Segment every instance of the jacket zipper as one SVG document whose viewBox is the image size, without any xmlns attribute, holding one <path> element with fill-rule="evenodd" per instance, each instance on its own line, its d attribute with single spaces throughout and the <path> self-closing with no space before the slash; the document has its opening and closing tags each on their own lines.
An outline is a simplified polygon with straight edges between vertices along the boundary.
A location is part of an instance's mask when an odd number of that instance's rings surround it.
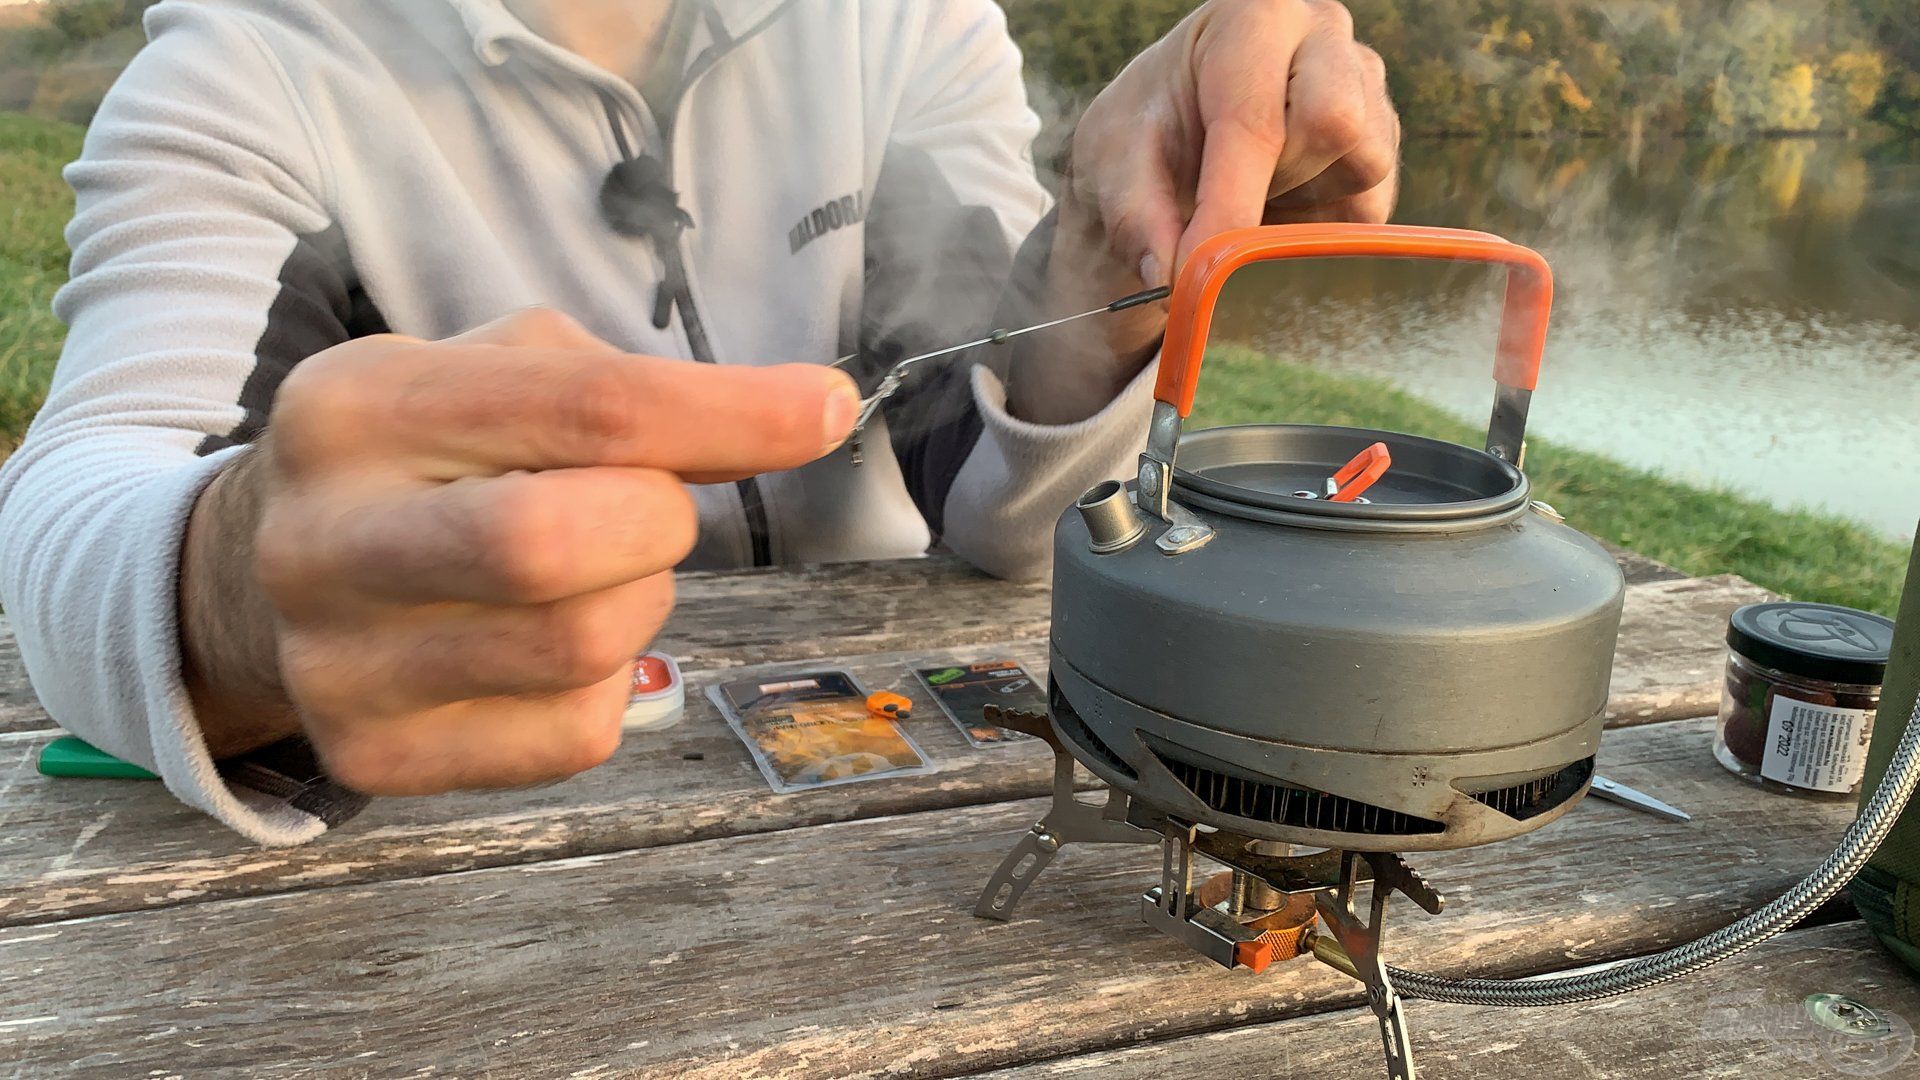
<svg viewBox="0 0 1920 1080">
<path fill-rule="evenodd" d="M 702 319 L 694 303 L 686 278 L 684 256 L 677 242 L 665 257 L 672 265 L 667 270 L 668 280 L 675 282 L 677 286 L 672 295 L 673 304 L 678 308 L 691 351 L 696 362 L 711 363 L 717 362 Z M 769 518 L 759 480 L 755 477 L 748 477 L 735 482 L 748 527 L 753 567 L 765 567 L 773 565 Z"/>
<path fill-rule="evenodd" d="M 674 244 L 659 251 L 663 264 L 662 292 L 655 305 L 655 324 L 662 329 L 671 315 L 667 300 L 679 310 L 690 350 L 696 363 L 718 363 L 715 351 L 691 292 L 683 241 L 677 237 Z M 715 66 L 720 59 L 762 32 L 794 1 L 790 0 L 773 10 L 741 36 L 708 47 L 690 67 L 659 134 L 662 148 L 662 165 L 670 182 L 676 182 L 674 146 L 679 116 L 688 94 L 700 79 Z M 759 479 L 750 477 L 735 482 L 749 534 L 752 566 L 759 567 L 773 566 L 770 520 Z M 718 23 L 709 20 L 709 33 L 718 32 Z M 629 110 L 633 103 L 622 95 Z"/>
</svg>

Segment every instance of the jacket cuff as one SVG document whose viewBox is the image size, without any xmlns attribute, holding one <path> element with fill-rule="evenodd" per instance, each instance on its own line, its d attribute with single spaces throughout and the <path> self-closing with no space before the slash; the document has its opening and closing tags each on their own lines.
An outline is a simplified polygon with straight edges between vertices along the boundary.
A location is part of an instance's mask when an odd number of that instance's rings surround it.
<svg viewBox="0 0 1920 1080">
<path fill-rule="evenodd" d="M 1056 457 L 1066 446 L 1079 444 L 1092 434 L 1119 445 L 1134 437 L 1143 447 L 1152 407 L 1159 362 L 1159 354 L 1097 413 L 1077 422 L 1055 425 L 1021 420 L 1007 410 L 1007 392 L 1002 378 L 983 364 L 972 368 L 972 394 L 988 431 L 1011 454 L 1032 453 L 1039 461 Z M 1131 436 L 1127 432 L 1128 424 L 1134 426 Z"/>
<path fill-rule="evenodd" d="M 1094 483 L 1128 475 L 1145 441 L 1158 363 L 1149 366 L 1098 413 L 1073 424 L 1048 425 L 1017 419 L 1006 411 L 1004 384 L 989 370 L 976 366 L 971 373 L 971 391 L 982 428 L 978 444 L 956 477 L 946 514 L 945 544 L 989 574 L 1012 580 L 1036 580 L 1046 575 L 1051 564 L 1054 524 L 1061 512 Z"/>
<path fill-rule="evenodd" d="M 231 448 L 150 477 L 136 515 L 147 520 L 124 523 L 130 534 L 153 539 L 141 565 L 130 576 L 138 588 L 132 631 L 138 662 L 151 761 L 139 761 L 157 773 L 176 798 L 204 811 L 255 842 L 275 846 L 307 842 L 357 812 L 368 800 L 325 779 L 304 740 L 289 739 L 219 764 L 210 757 L 184 681 L 178 590 L 185 531 L 197 498 L 242 448 Z"/>
</svg>

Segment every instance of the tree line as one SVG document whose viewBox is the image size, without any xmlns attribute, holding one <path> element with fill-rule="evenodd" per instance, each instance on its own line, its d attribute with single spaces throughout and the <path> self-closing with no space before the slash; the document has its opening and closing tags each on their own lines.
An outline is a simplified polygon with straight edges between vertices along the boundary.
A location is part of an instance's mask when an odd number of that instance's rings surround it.
<svg viewBox="0 0 1920 1080">
<path fill-rule="evenodd" d="M 1360 37 L 1386 58 L 1392 94 L 1410 134 L 1703 134 L 1734 138 L 1757 134 L 1846 132 L 1877 123 L 1920 133 L 1920 9 L 1914 0 L 1346 0 Z M 1015 35 L 1025 51 L 1036 98 L 1057 114 L 1069 115 L 1132 57 L 1199 5 L 1193 0 L 1003 0 Z"/>
<path fill-rule="evenodd" d="M 1410 135 L 1701 134 L 1733 139 L 1758 134 L 1851 132 L 1875 124 L 1920 134 L 1920 0 L 1347 0 L 1359 36 L 1386 57 L 1392 93 Z M 1029 82 L 1056 146 L 1079 108 L 1131 58 L 1198 6 L 1197 0 L 1001 0 L 1028 62 Z M 136 23 L 153 0 L 54 0 L 38 9 L 38 18 L 0 29 L 0 55 L 16 89 L 2 105 L 84 121 L 117 67 L 140 43 Z"/>
</svg>

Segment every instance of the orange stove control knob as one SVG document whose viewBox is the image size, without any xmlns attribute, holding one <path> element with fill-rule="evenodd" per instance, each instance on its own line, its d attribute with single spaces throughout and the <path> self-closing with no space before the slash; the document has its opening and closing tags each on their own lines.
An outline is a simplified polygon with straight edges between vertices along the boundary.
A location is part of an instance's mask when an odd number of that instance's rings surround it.
<svg viewBox="0 0 1920 1080">
<path fill-rule="evenodd" d="M 1235 962 L 1258 974 L 1264 972 L 1272 963 L 1292 959 L 1306 951 L 1307 935 L 1314 925 L 1311 921 L 1299 926 L 1263 932 L 1260 937 L 1251 941 L 1237 943 L 1235 947 Z"/>
</svg>

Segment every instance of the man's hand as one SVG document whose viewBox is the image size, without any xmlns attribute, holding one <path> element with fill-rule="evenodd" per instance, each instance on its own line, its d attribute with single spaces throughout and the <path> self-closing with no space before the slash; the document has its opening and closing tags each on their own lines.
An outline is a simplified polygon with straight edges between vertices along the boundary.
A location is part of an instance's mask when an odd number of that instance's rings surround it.
<svg viewBox="0 0 1920 1080">
<path fill-rule="evenodd" d="M 216 757 L 305 730 L 333 778 L 363 793 L 396 795 L 523 785 L 570 775 L 600 763 L 617 747 L 633 659 L 657 633 L 673 604 L 672 568 L 692 549 L 699 523 L 686 483 L 716 482 L 803 465 L 842 443 L 857 411 L 857 393 L 846 375 L 819 366 L 719 367 L 621 354 L 560 315 L 533 310 L 439 344 L 392 337 L 360 339 L 305 360 L 280 388 L 268 437 L 221 475 L 197 503 L 187 536 L 181 597 L 189 689 Z"/>
<path fill-rule="evenodd" d="M 1378 53 L 1354 41 L 1351 15 L 1335 0 L 1210 0 L 1132 62 L 1089 107 L 1075 132 L 1047 288 L 1049 314 L 1086 310 L 1143 287 L 1166 284 L 1198 243 L 1222 231 L 1266 223 L 1325 221 L 1384 222 L 1395 203 L 1400 129 Z M 1051 422 L 1079 419 L 1102 407 L 1150 358 L 1164 322 L 1163 307 L 1107 319 L 1069 348 L 1054 348 L 1017 368 L 1011 390 L 1016 414 Z"/>
</svg>

